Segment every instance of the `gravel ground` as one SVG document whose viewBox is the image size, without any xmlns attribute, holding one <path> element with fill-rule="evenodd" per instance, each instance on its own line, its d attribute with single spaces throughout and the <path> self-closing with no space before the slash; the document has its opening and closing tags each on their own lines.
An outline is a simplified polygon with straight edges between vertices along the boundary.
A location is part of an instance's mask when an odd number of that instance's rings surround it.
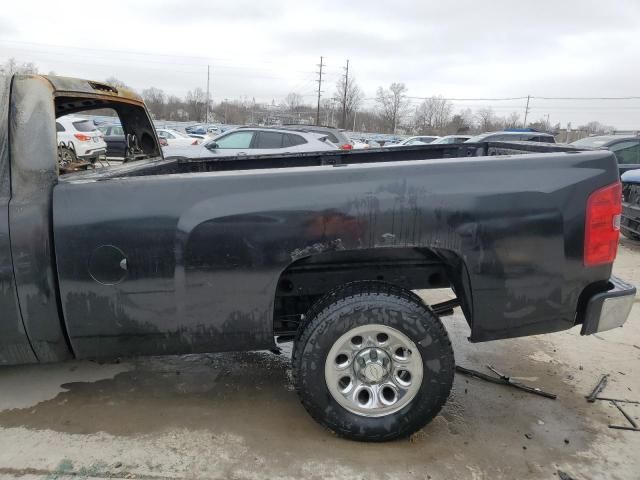
<svg viewBox="0 0 640 480">
<path fill-rule="evenodd" d="M 457 363 L 480 370 L 488 363 L 525 382 L 558 394 L 555 401 L 457 374 L 451 398 L 437 419 L 410 439 L 383 444 L 363 444 L 341 440 L 314 423 L 299 404 L 290 382 L 287 354 L 251 353 L 132 359 L 119 365 L 82 362 L 0 369 L 0 478 L 45 479 L 89 478 L 196 479 L 360 479 L 412 478 L 427 479 L 560 479 L 560 470 L 574 479 L 638 479 L 640 470 L 640 433 L 608 429 L 609 423 L 624 424 L 624 419 L 614 407 L 604 402 L 589 404 L 584 398 L 605 372 L 611 375 L 606 395 L 640 400 L 640 304 L 638 299 L 624 328 L 590 337 L 580 337 L 576 329 L 555 334 L 472 345 L 467 342 L 468 328 L 459 312 L 444 321 L 454 341 Z M 640 243 L 623 240 L 615 268 L 617 274 L 640 286 Z M 632 416 L 640 418 L 640 405 L 625 407 Z"/>
</svg>

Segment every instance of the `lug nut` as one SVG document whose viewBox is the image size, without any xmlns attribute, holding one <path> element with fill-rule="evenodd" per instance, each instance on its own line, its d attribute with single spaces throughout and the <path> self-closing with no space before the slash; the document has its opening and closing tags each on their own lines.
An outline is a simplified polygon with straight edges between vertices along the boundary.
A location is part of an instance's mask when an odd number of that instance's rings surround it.
<svg viewBox="0 0 640 480">
<path fill-rule="evenodd" d="M 371 360 L 377 360 L 378 356 L 377 351 L 374 349 L 373 348 L 370 352 L 370 356 Z"/>
</svg>

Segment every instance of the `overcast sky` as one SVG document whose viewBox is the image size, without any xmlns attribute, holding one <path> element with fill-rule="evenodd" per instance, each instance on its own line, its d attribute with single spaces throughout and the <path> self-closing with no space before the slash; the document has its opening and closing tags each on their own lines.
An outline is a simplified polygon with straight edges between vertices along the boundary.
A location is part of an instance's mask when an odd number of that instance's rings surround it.
<svg viewBox="0 0 640 480">
<path fill-rule="evenodd" d="M 154 85 L 178 96 L 197 86 L 206 88 L 206 65 L 211 64 L 214 100 L 246 96 L 261 101 L 281 100 L 290 90 L 302 93 L 310 104 L 314 101 L 319 55 L 326 56 L 325 96 L 332 95 L 346 60 L 368 99 L 374 97 L 377 86 L 404 81 L 413 97 L 440 95 L 448 98 L 557 97 L 603 97 L 640 96 L 640 1 L 452 1 L 412 1 L 238 0 L 186 2 L 175 0 L 89 2 L 16 0 L 0 14 L 0 62 L 10 57 L 36 63 L 41 71 L 101 80 L 114 75 L 138 90 Z M 640 100 L 609 101 L 532 100 L 530 118 L 537 119 L 549 114 L 551 122 L 580 124 L 593 119 L 622 128 L 640 128 Z M 525 100 L 479 102 L 466 100 L 455 102 L 456 109 L 489 105 L 500 115 L 524 111 Z"/>
</svg>

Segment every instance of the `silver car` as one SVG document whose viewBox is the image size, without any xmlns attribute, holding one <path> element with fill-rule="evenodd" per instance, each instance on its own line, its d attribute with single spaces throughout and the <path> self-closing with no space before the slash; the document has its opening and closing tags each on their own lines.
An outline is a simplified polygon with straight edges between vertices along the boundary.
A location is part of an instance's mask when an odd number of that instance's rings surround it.
<svg viewBox="0 0 640 480">
<path fill-rule="evenodd" d="M 339 148 L 329 141 L 326 135 L 289 129 L 285 130 L 270 128 L 253 128 L 241 127 L 232 131 L 227 132 L 199 145 L 181 146 L 169 146 L 163 147 L 164 158 L 173 157 L 198 158 L 222 156 L 253 155 L 337 150 Z"/>
</svg>

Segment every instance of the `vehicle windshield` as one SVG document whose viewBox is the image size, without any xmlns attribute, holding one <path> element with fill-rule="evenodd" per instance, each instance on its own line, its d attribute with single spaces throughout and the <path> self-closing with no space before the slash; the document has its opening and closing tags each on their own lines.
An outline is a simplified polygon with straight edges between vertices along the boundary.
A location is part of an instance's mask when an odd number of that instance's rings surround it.
<svg viewBox="0 0 640 480">
<path fill-rule="evenodd" d="M 611 140 L 605 137 L 587 137 L 573 142 L 570 145 L 578 147 L 595 148 L 601 147 Z"/>
</svg>

